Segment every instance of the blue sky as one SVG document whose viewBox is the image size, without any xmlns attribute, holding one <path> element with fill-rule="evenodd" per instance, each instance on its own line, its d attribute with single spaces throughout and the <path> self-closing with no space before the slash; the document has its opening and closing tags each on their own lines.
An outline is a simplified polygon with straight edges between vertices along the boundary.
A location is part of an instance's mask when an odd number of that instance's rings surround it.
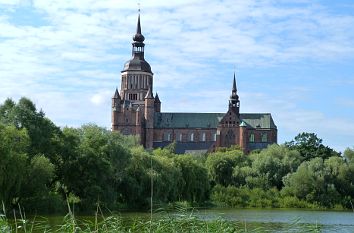
<svg viewBox="0 0 354 233">
<path fill-rule="evenodd" d="M 336 0 L 223 0 L 217 1 L 195 0 L 166 1 L 158 0 L 141 0 L 142 31 L 146 39 L 146 59 L 150 64 L 154 73 L 154 91 L 159 93 L 162 104 L 162 111 L 191 112 L 226 112 L 228 98 L 231 90 L 233 73 L 236 68 L 237 82 L 241 104 L 241 112 L 271 112 L 278 127 L 279 143 L 290 140 L 301 132 L 314 132 L 328 145 L 340 151 L 354 146 L 354 1 Z M 110 128 L 110 100 L 115 88 L 120 86 L 120 75 L 124 62 L 130 58 L 132 37 L 135 31 L 137 16 L 137 1 L 105 0 L 0 0 L 0 102 L 9 97 L 17 100 L 22 96 L 30 97 L 57 125 L 76 127 L 89 122 Z"/>
</svg>

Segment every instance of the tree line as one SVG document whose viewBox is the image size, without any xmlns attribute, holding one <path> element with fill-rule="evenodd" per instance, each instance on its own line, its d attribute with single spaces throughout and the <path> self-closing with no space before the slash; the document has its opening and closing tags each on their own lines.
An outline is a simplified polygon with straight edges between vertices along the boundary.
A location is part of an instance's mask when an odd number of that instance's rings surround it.
<svg viewBox="0 0 354 233">
<path fill-rule="evenodd" d="M 0 199 L 8 211 L 20 204 L 28 212 L 65 212 L 66 203 L 74 204 L 76 209 L 87 212 L 95 209 L 98 203 L 106 210 L 133 209 L 148 209 L 152 182 L 154 206 L 161 206 L 171 203 L 182 202 L 197 206 L 205 205 L 209 206 L 248 207 L 340 208 L 353 209 L 354 195 L 354 149 L 347 148 L 342 155 L 327 146 L 323 145 L 322 140 L 312 133 L 302 133 L 295 137 L 293 141 L 280 145 L 271 145 L 266 149 L 246 155 L 237 147 L 221 148 L 210 154 L 178 155 L 174 153 L 175 147 L 173 143 L 166 148 L 148 151 L 139 145 L 137 138 L 130 136 L 124 136 L 93 124 L 84 125 L 78 128 L 66 127 L 60 128 L 47 118 L 42 110 L 38 110 L 31 100 L 22 97 L 17 103 L 8 98 L 0 107 Z"/>
</svg>

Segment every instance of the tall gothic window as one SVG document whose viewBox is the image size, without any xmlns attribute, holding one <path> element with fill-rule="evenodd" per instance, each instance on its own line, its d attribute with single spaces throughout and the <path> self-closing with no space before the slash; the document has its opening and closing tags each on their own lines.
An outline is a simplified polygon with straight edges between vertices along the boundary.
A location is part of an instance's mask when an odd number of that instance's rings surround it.
<svg viewBox="0 0 354 233">
<path fill-rule="evenodd" d="M 164 135 L 164 141 L 171 141 L 171 133 L 169 132 L 165 132 Z"/>
<path fill-rule="evenodd" d="M 249 142 L 255 142 L 255 136 L 252 132 L 249 137 Z"/>
<path fill-rule="evenodd" d="M 177 141 L 181 142 L 183 138 L 183 137 L 182 133 L 178 133 L 176 139 L 177 137 Z"/>
<path fill-rule="evenodd" d="M 225 144 L 224 146 L 228 147 L 234 144 L 235 142 L 235 135 L 233 131 L 233 130 L 230 129 L 226 134 L 224 140 L 224 144 Z"/>
<path fill-rule="evenodd" d="M 204 132 L 202 133 L 201 134 L 201 141 L 205 142 L 206 140 L 206 133 Z"/>
<path fill-rule="evenodd" d="M 189 139 L 192 143 L 194 140 L 194 133 L 190 133 L 189 138 Z"/>
</svg>

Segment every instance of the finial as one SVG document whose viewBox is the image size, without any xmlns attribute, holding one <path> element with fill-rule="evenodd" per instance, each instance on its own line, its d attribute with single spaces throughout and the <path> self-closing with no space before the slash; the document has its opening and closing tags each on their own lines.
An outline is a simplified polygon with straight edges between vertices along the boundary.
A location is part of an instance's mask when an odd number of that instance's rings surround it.
<svg viewBox="0 0 354 233">
<path fill-rule="evenodd" d="M 138 12 L 140 15 L 140 10 L 141 12 L 140 7 L 140 2 L 137 3 L 138 7 Z"/>
</svg>

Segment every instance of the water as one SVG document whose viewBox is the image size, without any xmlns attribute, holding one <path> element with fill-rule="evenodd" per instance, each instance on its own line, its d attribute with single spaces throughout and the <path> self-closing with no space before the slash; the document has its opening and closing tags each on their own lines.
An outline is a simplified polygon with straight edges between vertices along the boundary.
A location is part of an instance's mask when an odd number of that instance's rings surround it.
<svg viewBox="0 0 354 233">
<path fill-rule="evenodd" d="M 193 212 L 193 215 L 206 221 L 213 220 L 220 218 L 237 223 L 241 227 L 251 230 L 260 227 L 268 232 L 302 232 L 307 229 L 313 229 L 314 226 L 319 226 L 322 232 L 333 232 L 354 233 L 354 212 L 334 211 L 323 211 L 275 209 L 206 209 L 204 210 L 197 210 Z M 149 219 L 150 217 L 149 213 L 129 212 L 124 212 L 119 214 L 129 223 L 129 220 L 138 218 Z M 61 216 L 45 216 L 47 224 L 54 228 L 62 223 L 63 217 Z M 78 216 L 77 218 L 81 221 L 89 220 L 93 222 L 95 217 Z M 164 213 L 153 214 L 155 219 L 166 214 Z M 40 218 L 36 217 L 38 221 Z"/>
<path fill-rule="evenodd" d="M 280 227 L 279 232 L 287 226 L 295 224 L 296 225 L 317 225 L 321 227 L 321 232 L 343 232 L 354 233 L 354 212 L 334 211 L 317 211 L 305 210 L 265 209 L 210 209 L 208 210 L 204 210 L 198 211 L 197 215 L 206 220 L 213 219 L 220 217 L 232 221 L 243 222 L 250 225 L 257 223 L 267 229 L 277 231 L 277 227 Z"/>
</svg>

